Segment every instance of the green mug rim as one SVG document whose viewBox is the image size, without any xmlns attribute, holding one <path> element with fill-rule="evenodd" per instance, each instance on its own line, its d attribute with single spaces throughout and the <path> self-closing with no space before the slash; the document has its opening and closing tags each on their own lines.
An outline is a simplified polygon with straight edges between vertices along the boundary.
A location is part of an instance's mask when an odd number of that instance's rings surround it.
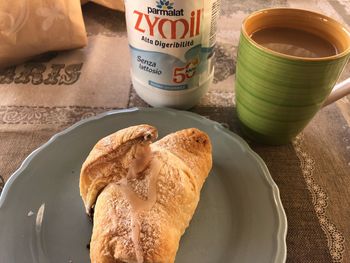
<svg viewBox="0 0 350 263">
<path fill-rule="evenodd" d="M 242 24 L 241 31 L 245 38 L 252 44 L 257 48 L 263 51 L 272 55 L 277 56 L 281 58 L 290 59 L 300 61 L 327 61 L 336 60 L 345 57 L 350 54 L 350 45 L 342 52 L 332 56 L 323 57 L 315 58 L 301 57 L 289 55 L 277 52 L 267 48 L 259 44 L 252 39 L 249 35 L 245 29 L 245 25 L 248 20 L 259 13 L 266 11 L 277 10 L 288 10 L 301 12 L 313 14 L 332 21 L 345 31 L 348 36 L 350 42 L 350 31 L 346 28 L 347 27 L 336 20 L 323 14 L 316 12 L 308 10 L 296 8 L 265 8 L 267 9 L 262 9 L 254 12 L 249 15 L 244 19 Z"/>
</svg>

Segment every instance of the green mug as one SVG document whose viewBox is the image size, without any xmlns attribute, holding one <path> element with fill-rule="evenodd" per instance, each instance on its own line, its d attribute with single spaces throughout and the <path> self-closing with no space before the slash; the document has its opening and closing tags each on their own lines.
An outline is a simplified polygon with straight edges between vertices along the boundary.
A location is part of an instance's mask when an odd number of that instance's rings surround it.
<svg viewBox="0 0 350 263">
<path fill-rule="evenodd" d="M 242 132 L 251 139 L 266 144 L 277 145 L 289 143 L 297 134 L 301 132 L 327 100 L 331 101 L 339 98 L 339 94 L 344 95 L 349 89 L 349 85 L 344 85 L 342 92 L 337 91 L 329 96 L 350 56 L 350 33 L 346 28 L 332 18 L 317 13 L 299 9 L 285 8 L 273 8 L 255 12 L 246 18 L 243 22 L 239 44 L 236 77 L 236 108 Z M 336 52 L 330 56 L 312 57 L 306 57 L 282 53 L 265 46 L 252 38 L 255 33 L 262 29 L 281 30 L 287 29 L 292 35 L 295 30 L 306 32 L 326 40 L 334 46 Z"/>
</svg>

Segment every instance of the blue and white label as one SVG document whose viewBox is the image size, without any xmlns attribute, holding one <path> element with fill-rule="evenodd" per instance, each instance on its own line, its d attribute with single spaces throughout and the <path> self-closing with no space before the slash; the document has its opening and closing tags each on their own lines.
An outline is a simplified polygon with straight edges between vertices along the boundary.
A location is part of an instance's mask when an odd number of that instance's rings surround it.
<svg viewBox="0 0 350 263">
<path fill-rule="evenodd" d="M 166 90 L 183 90 L 190 89 L 207 80 L 213 71 L 213 52 L 215 43 L 216 27 L 219 9 L 219 0 L 201 0 L 197 1 L 179 0 L 125 0 L 127 28 L 132 61 L 132 73 L 134 78 L 148 86 L 154 88 Z"/>
</svg>

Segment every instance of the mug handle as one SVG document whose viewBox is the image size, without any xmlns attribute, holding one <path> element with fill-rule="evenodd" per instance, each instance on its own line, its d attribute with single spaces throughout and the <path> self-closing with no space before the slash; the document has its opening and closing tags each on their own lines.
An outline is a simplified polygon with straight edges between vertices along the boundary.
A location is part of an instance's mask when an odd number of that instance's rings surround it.
<svg viewBox="0 0 350 263">
<path fill-rule="evenodd" d="M 331 93 L 324 103 L 322 107 L 329 106 L 327 105 L 331 104 L 347 95 L 349 95 L 350 93 L 350 78 L 349 78 L 344 81 L 336 85 L 335 86 L 332 91 Z"/>
</svg>

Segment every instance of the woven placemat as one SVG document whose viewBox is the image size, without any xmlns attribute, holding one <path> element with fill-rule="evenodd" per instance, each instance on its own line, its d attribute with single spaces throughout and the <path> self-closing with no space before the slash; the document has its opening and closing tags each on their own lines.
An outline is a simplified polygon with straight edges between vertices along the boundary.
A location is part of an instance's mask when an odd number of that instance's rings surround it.
<svg viewBox="0 0 350 263">
<path fill-rule="evenodd" d="M 92 4 L 86 4 L 83 9 L 89 42 L 88 48 L 77 50 L 47 54 L 31 62 L 0 71 L 0 192 L 4 183 L 29 153 L 48 140 L 51 136 L 82 119 L 113 109 L 141 106 L 148 106 L 137 95 L 131 85 L 129 73 L 129 63 L 124 14 Z M 288 255 L 287 262 L 350 262 L 350 252 L 346 249 L 350 244 L 344 237 L 350 236 L 349 186 L 350 140 L 350 131 L 348 123 L 342 116 L 347 112 L 346 106 L 340 109 L 334 105 L 321 111 L 299 137 L 289 145 L 277 147 L 269 147 L 250 143 L 251 147 L 263 158 L 280 190 L 282 200 L 288 219 L 288 233 L 287 237 Z M 252 0 L 222 0 L 222 16 L 219 22 L 216 68 L 214 83 L 199 105 L 193 111 L 221 123 L 234 132 L 240 133 L 234 107 L 234 81 L 236 54 L 240 25 L 245 16 L 252 11 L 273 6 L 291 6 L 320 11 L 346 23 L 350 23 L 349 4 L 342 0 L 321 1 L 317 0 L 300 1 L 286 0 L 258 1 Z M 33 71 L 39 68 L 42 75 L 30 76 L 27 83 L 14 80 L 26 73 L 29 69 Z M 350 65 L 342 76 L 350 76 Z"/>
</svg>

